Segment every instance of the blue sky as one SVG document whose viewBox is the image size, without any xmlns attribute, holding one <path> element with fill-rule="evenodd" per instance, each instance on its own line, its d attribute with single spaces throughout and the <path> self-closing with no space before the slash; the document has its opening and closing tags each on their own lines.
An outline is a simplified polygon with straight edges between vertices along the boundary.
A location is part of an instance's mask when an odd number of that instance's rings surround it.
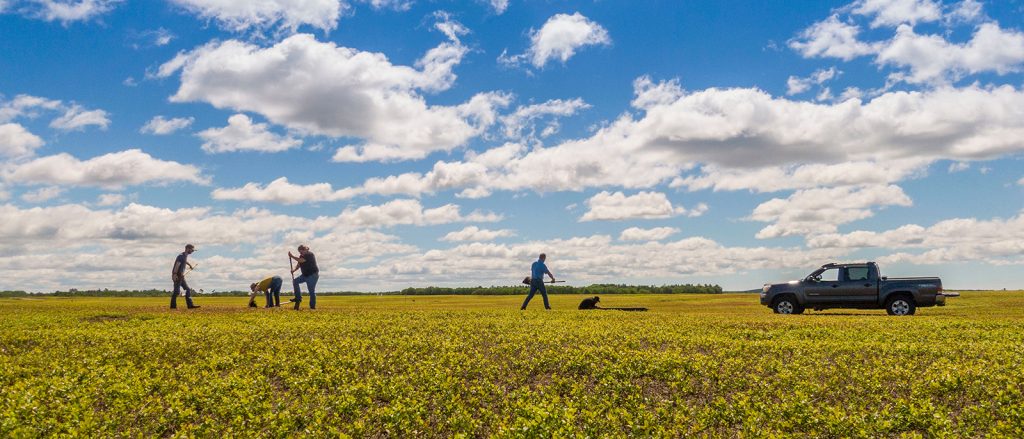
<svg viewBox="0 0 1024 439">
<path fill-rule="evenodd" d="M 1018 288 L 1024 285 L 1024 216 L 1022 212 L 1024 129 L 1024 3 L 1019 1 L 857 0 L 850 2 L 678 2 L 341 0 L 241 2 L 210 0 L 123 1 L 0 0 L 0 246 L 7 271 L 0 289 L 167 288 L 170 263 L 186 242 L 197 244 L 195 282 L 205 289 L 238 289 L 267 275 L 286 275 L 285 252 L 307 242 L 321 260 L 322 289 L 371 291 L 430 285 L 507 285 L 521 278 L 538 252 L 547 252 L 555 275 L 579 286 L 594 283 L 717 283 L 734 290 L 799 276 L 828 261 L 877 260 L 888 275 L 941 275 L 949 288 Z"/>
</svg>

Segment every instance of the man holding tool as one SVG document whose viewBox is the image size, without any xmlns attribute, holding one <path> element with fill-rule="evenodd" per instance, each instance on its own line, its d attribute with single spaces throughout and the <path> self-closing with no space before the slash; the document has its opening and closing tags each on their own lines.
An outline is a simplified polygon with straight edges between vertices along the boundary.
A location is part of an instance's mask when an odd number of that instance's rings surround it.
<svg viewBox="0 0 1024 439">
<path fill-rule="evenodd" d="M 259 282 L 250 284 L 249 307 L 257 307 L 255 302 L 257 294 L 261 292 L 265 295 L 266 301 L 266 308 L 280 307 L 280 293 L 283 282 L 282 278 L 278 276 L 274 276 L 263 279 Z"/>
<path fill-rule="evenodd" d="M 173 291 L 170 306 L 171 309 L 177 309 L 176 300 L 183 287 L 185 292 L 185 298 L 188 309 L 199 308 L 199 306 L 193 304 L 191 296 L 192 290 L 188 285 L 184 278 L 185 270 L 185 266 L 188 266 L 190 271 L 194 266 L 187 261 L 188 256 L 196 250 L 193 244 L 186 244 L 185 251 L 176 257 L 172 270 Z"/>
<path fill-rule="evenodd" d="M 295 297 L 291 300 L 294 304 L 294 309 L 298 311 L 301 301 L 301 296 L 300 283 L 306 283 L 309 292 L 310 302 L 310 309 L 316 310 L 316 298 L 315 289 L 319 276 L 319 272 L 315 256 L 306 245 L 298 245 L 299 256 L 296 256 L 289 252 L 290 266 L 293 259 L 297 265 L 291 269 L 293 280 L 293 285 Z M 301 270 L 301 275 L 296 278 L 293 273 L 298 270 Z"/>
<path fill-rule="evenodd" d="M 548 275 L 554 284 L 555 278 L 548 269 L 545 264 L 546 254 L 541 253 L 538 260 L 533 263 L 531 269 L 530 288 L 529 293 L 522 305 L 520 310 L 525 310 L 528 304 L 538 289 L 543 297 L 545 310 L 551 310 L 543 278 L 544 274 Z"/>
</svg>

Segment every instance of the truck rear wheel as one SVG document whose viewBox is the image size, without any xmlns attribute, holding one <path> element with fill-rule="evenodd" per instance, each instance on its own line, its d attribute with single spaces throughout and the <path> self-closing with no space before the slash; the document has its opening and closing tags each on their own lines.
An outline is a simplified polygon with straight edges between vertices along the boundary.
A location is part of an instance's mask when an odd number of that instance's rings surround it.
<svg viewBox="0 0 1024 439">
<path fill-rule="evenodd" d="M 916 305 L 914 301 L 911 297 L 904 295 L 900 295 L 889 298 L 886 303 L 886 310 L 889 315 L 899 316 L 912 315 L 916 312 Z"/>
<path fill-rule="evenodd" d="M 774 313 L 779 314 L 802 314 L 805 308 L 797 302 L 794 296 L 788 295 L 787 296 L 783 296 L 775 300 L 772 307 Z"/>
</svg>

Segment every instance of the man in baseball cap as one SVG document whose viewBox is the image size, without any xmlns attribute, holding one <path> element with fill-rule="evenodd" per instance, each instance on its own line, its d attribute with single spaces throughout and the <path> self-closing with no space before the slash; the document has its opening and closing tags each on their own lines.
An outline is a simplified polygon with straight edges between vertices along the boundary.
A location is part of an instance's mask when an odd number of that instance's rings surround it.
<svg viewBox="0 0 1024 439">
<path fill-rule="evenodd" d="M 186 264 L 191 270 L 193 267 L 187 260 L 188 256 L 195 251 L 195 247 L 192 243 L 185 246 L 185 251 L 176 257 L 172 270 L 173 291 L 170 306 L 171 309 L 177 309 L 176 301 L 182 287 L 185 291 L 185 298 L 188 309 L 199 308 L 199 306 L 193 304 L 191 296 L 192 290 L 185 280 L 184 274 Z"/>
</svg>

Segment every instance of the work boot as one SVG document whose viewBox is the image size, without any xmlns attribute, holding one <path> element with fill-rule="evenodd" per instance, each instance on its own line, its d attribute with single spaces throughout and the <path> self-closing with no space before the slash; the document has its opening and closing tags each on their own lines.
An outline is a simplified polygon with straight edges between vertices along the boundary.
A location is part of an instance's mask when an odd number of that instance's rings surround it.
<svg viewBox="0 0 1024 439">
<path fill-rule="evenodd" d="M 198 305 L 191 305 L 193 306 L 188 306 L 188 309 L 196 309 L 201 307 Z"/>
<path fill-rule="evenodd" d="M 256 308 L 257 306 L 255 302 L 249 302 L 248 306 L 251 308 Z"/>
<path fill-rule="evenodd" d="M 301 299 L 297 300 L 293 299 L 292 302 L 294 302 L 293 310 L 298 310 L 300 309 Z"/>
</svg>

